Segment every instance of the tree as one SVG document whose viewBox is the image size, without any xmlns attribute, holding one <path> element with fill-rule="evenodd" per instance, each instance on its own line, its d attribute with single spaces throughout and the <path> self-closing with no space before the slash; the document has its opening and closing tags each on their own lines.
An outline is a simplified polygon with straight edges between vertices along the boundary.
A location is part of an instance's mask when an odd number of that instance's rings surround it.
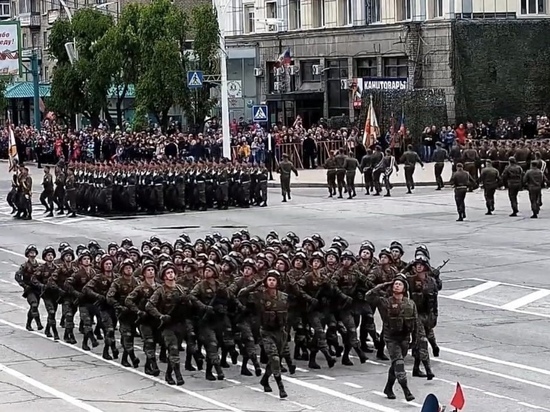
<svg viewBox="0 0 550 412">
<path fill-rule="evenodd" d="M 5 116 L 7 108 L 8 108 L 8 101 L 5 96 L 6 89 L 9 83 L 9 77 L 0 77 L 0 114 L 3 118 Z"/>
<path fill-rule="evenodd" d="M 98 10 L 88 8 L 78 10 L 74 15 L 72 21 L 58 20 L 54 23 L 49 40 L 50 55 L 57 60 L 53 73 L 50 102 L 52 109 L 61 115 L 72 117 L 77 113 L 82 113 L 88 118 L 93 126 L 98 126 L 100 111 L 107 109 L 107 93 L 111 84 L 111 73 L 105 72 L 105 67 L 99 64 L 100 48 L 99 40 L 113 27 L 112 18 Z M 76 41 L 78 60 L 71 65 L 69 58 L 65 49 L 65 43 L 74 41 Z"/>
<path fill-rule="evenodd" d="M 205 75 L 218 75 L 220 72 L 219 63 L 220 59 L 219 36 L 219 29 L 217 13 L 215 9 L 209 4 L 203 4 L 192 9 L 190 18 L 193 38 L 193 45 L 192 52 L 188 52 L 188 57 L 189 67 L 198 70 L 202 70 Z M 193 121 L 197 130 L 202 130 L 205 120 L 210 114 L 212 109 L 216 103 L 216 99 L 211 98 L 211 88 L 218 86 L 211 82 L 205 82 L 202 88 L 195 91 L 187 91 L 182 107 L 188 119 Z"/>
<path fill-rule="evenodd" d="M 185 77 L 186 57 L 184 48 L 187 34 L 187 17 L 185 13 L 174 5 L 168 0 L 155 0 L 151 3 L 141 7 L 137 35 L 140 45 L 139 62 L 135 63 L 139 69 L 139 74 L 136 86 L 136 106 L 146 110 L 155 116 L 164 131 L 168 125 L 168 114 L 171 107 L 184 102 L 186 96 Z"/>
</svg>

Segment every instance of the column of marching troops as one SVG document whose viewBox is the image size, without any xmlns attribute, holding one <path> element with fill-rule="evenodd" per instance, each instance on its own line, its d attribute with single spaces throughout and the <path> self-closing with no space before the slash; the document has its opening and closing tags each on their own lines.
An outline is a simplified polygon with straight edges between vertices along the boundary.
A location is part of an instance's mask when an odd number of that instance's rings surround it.
<svg viewBox="0 0 550 412">
<path fill-rule="evenodd" d="M 467 192 L 471 192 L 481 186 L 483 190 L 487 209 L 487 215 L 492 215 L 495 209 L 495 191 L 500 188 L 507 188 L 512 211 L 509 217 L 515 217 L 519 214 L 518 193 L 523 189 L 528 189 L 532 218 L 538 218 L 542 204 L 542 189 L 548 184 L 550 155 L 550 141 L 531 141 L 482 141 L 478 146 L 470 142 L 463 146 L 456 144 L 448 151 L 438 142 L 431 158 L 434 163 L 434 173 L 437 189 L 441 190 L 445 185 L 442 176 L 446 161 L 451 161 L 453 173 L 449 183 L 454 187 L 455 199 L 458 215 L 457 221 L 462 221 L 466 218 L 465 199 Z M 327 171 L 327 184 L 330 198 L 335 196 L 338 190 L 338 198 L 343 198 L 343 193 L 348 193 L 349 200 L 356 196 L 355 179 L 357 170 L 363 174 L 365 195 L 380 196 L 383 184 L 386 192 L 384 196 L 391 197 L 391 176 L 394 170 L 399 173 L 399 163 L 404 170 L 407 193 L 411 194 L 415 187 L 414 174 L 417 163 L 424 169 L 424 163 L 410 144 L 398 160 L 392 154 L 390 148 L 383 152 L 381 146 L 375 146 L 374 150 L 368 149 L 366 154 L 359 163 L 352 154 L 346 154 L 344 149 L 331 153 L 324 166 Z"/>
<path fill-rule="evenodd" d="M 76 218 L 77 213 L 95 215 L 128 214 L 142 213 L 183 212 L 187 209 L 203 211 L 214 208 L 226 211 L 230 206 L 248 208 L 252 205 L 266 207 L 267 203 L 268 170 L 264 167 L 245 164 L 234 164 L 224 161 L 220 163 L 200 162 L 161 162 L 109 163 L 94 164 L 84 163 L 73 163 L 66 165 L 61 161 L 55 168 L 55 177 L 49 166 L 45 166 L 40 201 L 48 217 L 53 217 L 55 207 L 58 214 Z M 12 189 L 7 199 L 15 218 L 32 219 L 32 180 L 25 165 L 19 165 L 13 175 Z"/>
<path fill-rule="evenodd" d="M 25 249 L 26 260 L 17 271 L 15 277 L 29 305 L 26 327 L 31 332 L 34 324 L 42 331 L 39 306 L 42 300 L 47 311 L 46 336 L 59 340 L 57 313 L 61 307 L 60 326 L 65 329 L 62 338 L 66 343 L 77 344 L 75 329 L 80 332 L 82 349 L 89 351 L 103 341 L 103 359 L 117 359 L 120 354 L 114 331 L 119 325 L 122 366 L 138 368 L 140 361 L 134 352 L 134 338 L 140 335 L 145 356 L 145 373 L 155 377 L 161 373 L 156 359 L 166 364 L 165 379 L 168 384 L 184 385 L 181 363 L 187 372 L 205 368 L 207 380 L 224 380 L 224 369 L 229 367 L 228 358 L 235 365 L 242 356 L 241 375 L 262 376 L 262 362 L 266 365 L 260 383 L 266 392 L 272 392 L 269 380 L 273 375 L 281 398 L 287 397 L 281 376 L 284 372 L 296 373 L 295 359 L 307 361 L 310 369 L 319 369 L 318 354 L 331 369 L 340 357 L 342 365 L 353 366 L 351 352 L 364 364 L 368 353 L 376 351 L 376 358 L 391 361 L 384 392 L 389 399 L 395 399 L 393 388 L 396 380 L 402 388 L 407 402 L 415 399 L 408 387 L 404 358 L 410 348 L 414 357 L 412 376 L 433 379 L 428 344 L 437 358 L 439 351 L 434 332 L 438 317 L 438 292 L 442 287 L 440 268 L 431 267 L 428 247 L 419 244 L 409 264 L 404 259 L 405 251 L 401 243 L 395 241 L 378 252 L 372 242 L 364 240 L 354 254 L 345 238 L 336 237 L 327 246 L 319 233 L 302 239 L 292 232 L 281 238 L 272 230 L 264 240 L 243 230 L 227 238 L 215 232 L 193 242 L 185 233 L 172 244 L 155 236 L 136 247 L 130 239 L 108 244 L 104 251 L 96 241 L 74 248 L 62 242 L 56 250 L 49 246 L 41 252 L 42 264 L 38 260 L 39 250 L 32 244 Z M 377 333 L 374 315 L 377 309 L 382 320 L 382 333 Z M 179 360 L 184 344 L 185 351 L 184 361 Z M 366 343 L 372 339 L 374 350 Z M 78 312 L 81 322 L 74 322 Z"/>
</svg>

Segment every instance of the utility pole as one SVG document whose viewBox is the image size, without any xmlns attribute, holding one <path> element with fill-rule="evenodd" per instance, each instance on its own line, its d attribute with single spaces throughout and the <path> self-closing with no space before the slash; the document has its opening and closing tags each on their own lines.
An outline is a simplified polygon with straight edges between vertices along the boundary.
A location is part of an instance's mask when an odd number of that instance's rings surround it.
<svg viewBox="0 0 550 412">
<path fill-rule="evenodd" d="M 31 72 L 33 79 L 33 94 L 34 116 L 34 123 L 37 130 L 40 131 L 41 129 L 41 121 L 40 104 L 39 73 L 39 56 L 37 50 L 33 48 L 31 59 Z"/>
</svg>

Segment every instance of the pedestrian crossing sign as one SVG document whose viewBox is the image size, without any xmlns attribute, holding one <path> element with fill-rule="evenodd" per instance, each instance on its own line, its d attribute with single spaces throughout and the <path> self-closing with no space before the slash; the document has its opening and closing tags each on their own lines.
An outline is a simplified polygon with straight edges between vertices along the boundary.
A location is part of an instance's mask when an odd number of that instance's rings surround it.
<svg viewBox="0 0 550 412">
<path fill-rule="evenodd" d="M 189 88 L 192 89 L 201 88 L 203 85 L 203 81 L 204 77 L 202 71 L 191 71 L 187 72 L 187 83 Z"/>
<path fill-rule="evenodd" d="M 267 105 L 254 105 L 252 109 L 253 119 L 254 122 L 267 122 L 268 120 L 268 110 Z"/>
</svg>

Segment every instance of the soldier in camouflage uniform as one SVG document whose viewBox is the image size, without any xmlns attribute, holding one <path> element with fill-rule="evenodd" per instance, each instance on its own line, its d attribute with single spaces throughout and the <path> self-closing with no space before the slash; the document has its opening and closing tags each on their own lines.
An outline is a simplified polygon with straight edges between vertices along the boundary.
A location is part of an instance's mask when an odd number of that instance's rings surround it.
<svg viewBox="0 0 550 412">
<path fill-rule="evenodd" d="M 56 265 L 53 262 L 56 256 L 54 247 L 46 247 L 42 252 L 42 258 L 45 262 L 40 264 L 31 279 L 31 283 L 36 289 L 41 291 L 41 296 L 48 314 L 45 335 L 48 337 L 52 337 L 52 331 L 53 333 L 54 340 L 59 340 L 59 335 L 57 330 L 56 315 L 58 306 L 58 302 L 61 297 L 62 292 L 54 278 L 54 282 L 50 281 L 57 269 Z"/>
<path fill-rule="evenodd" d="M 26 262 L 22 264 L 15 274 L 15 280 L 23 290 L 23 296 L 29 305 L 29 310 L 27 313 L 27 318 L 26 329 L 32 332 L 32 319 L 36 322 L 37 329 L 42 331 L 43 327 L 40 319 L 39 306 L 41 290 L 32 285 L 32 279 L 39 266 L 39 264 L 36 259 L 38 251 L 35 245 L 28 245 L 25 251 Z"/>
</svg>

